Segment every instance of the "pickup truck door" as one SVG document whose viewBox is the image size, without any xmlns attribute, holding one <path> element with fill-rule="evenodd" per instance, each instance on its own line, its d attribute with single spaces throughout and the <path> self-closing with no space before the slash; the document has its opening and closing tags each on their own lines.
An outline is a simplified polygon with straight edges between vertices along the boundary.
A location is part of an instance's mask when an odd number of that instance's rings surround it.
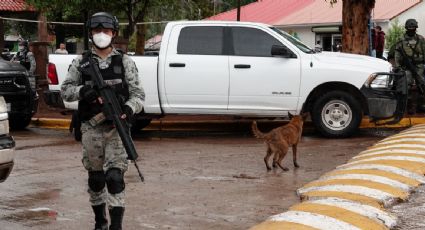
<svg viewBox="0 0 425 230">
<path fill-rule="evenodd" d="M 275 45 L 282 47 L 284 44 L 267 32 L 259 28 L 231 26 L 229 35 L 231 39 L 234 53 L 229 56 L 230 84 L 228 110 L 242 110 L 248 113 L 255 113 L 262 109 L 263 114 L 275 115 L 282 114 L 282 111 L 296 110 L 299 96 L 300 76 L 300 58 L 295 54 L 291 57 L 273 57 L 271 54 L 272 46 Z"/>
<path fill-rule="evenodd" d="M 375 73 L 361 89 L 361 91 L 367 100 L 368 108 L 368 114 L 371 122 L 374 122 L 378 125 L 396 124 L 403 118 L 405 110 L 406 110 L 408 94 L 408 87 L 405 72 L 403 71 L 397 73 Z"/>
<path fill-rule="evenodd" d="M 198 114 L 200 109 L 227 110 L 228 100 L 229 79 L 228 56 L 223 55 L 224 47 L 224 27 L 215 25 L 211 26 L 206 25 L 186 26 L 179 25 L 174 27 L 172 31 L 170 41 L 177 41 L 168 45 L 167 54 L 164 69 L 164 84 L 167 103 L 170 108 L 180 110 L 195 109 Z"/>
</svg>

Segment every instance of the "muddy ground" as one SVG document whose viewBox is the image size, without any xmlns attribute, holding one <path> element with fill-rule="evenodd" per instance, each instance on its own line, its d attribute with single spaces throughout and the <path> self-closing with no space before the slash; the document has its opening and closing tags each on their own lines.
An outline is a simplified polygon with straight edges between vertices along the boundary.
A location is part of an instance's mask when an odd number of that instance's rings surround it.
<svg viewBox="0 0 425 230">
<path fill-rule="evenodd" d="M 293 169 L 291 153 L 284 160 L 284 164 L 290 169 L 287 173 L 279 169 L 267 172 L 263 161 L 265 146 L 260 140 L 253 138 L 249 131 L 243 132 L 183 132 L 151 131 L 134 136 L 134 140 L 140 156 L 139 164 L 146 179 L 146 183 L 141 183 L 133 165 L 125 175 L 127 204 L 123 229 L 211 229 L 224 230 L 247 229 L 273 215 L 284 211 L 290 206 L 299 201 L 295 193 L 296 189 L 345 162 L 353 156 L 392 132 L 372 132 L 362 133 L 352 138 L 343 140 L 327 139 L 308 133 L 299 146 L 299 169 Z M 0 184 L 0 229 L 6 230 L 43 229 L 91 229 L 94 224 L 92 212 L 88 202 L 87 185 L 87 174 L 81 163 L 81 147 L 66 130 L 50 130 L 38 128 L 30 128 L 24 131 L 13 132 L 17 145 L 16 150 L 15 167 L 7 181 Z"/>
</svg>

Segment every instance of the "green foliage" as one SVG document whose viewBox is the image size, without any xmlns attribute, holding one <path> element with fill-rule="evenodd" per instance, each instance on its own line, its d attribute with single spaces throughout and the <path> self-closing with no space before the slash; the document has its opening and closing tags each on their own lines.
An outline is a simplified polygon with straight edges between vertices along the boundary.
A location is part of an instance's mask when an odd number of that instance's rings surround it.
<svg viewBox="0 0 425 230">
<path fill-rule="evenodd" d="M 225 11 L 237 8 L 238 0 L 112 0 L 95 0 L 26 0 L 26 2 L 45 14 L 48 21 L 83 22 L 84 13 L 92 14 L 96 12 L 103 11 L 109 12 L 117 16 L 120 22 L 127 22 L 132 21 L 132 23 L 139 22 L 156 22 L 180 20 L 201 20 L 219 13 Z M 124 35 L 124 37 L 129 37 L 129 50 L 135 50 L 136 42 L 136 33 L 134 33 L 133 27 L 126 28 L 123 26 L 120 27 L 120 35 Z M 166 23 L 147 24 L 146 39 L 162 33 L 165 27 Z M 82 36 L 83 27 L 79 26 L 64 25 L 66 37 L 75 35 Z M 255 0 L 240 0 L 241 6 L 257 1 Z M 57 26 L 50 25 L 51 29 Z M 146 11 L 143 9 L 147 3 Z"/>
<path fill-rule="evenodd" d="M 388 49 L 394 46 L 403 36 L 403 35 L 405 32 L 404 26 L 400 24 L 398 18 L 396 18 L 391 24 L 391 25 L 386 35 L 386 48 Z"/>
<path fill-rule="evenodd" d="M 137 33 L 135 33 L 137 32 L 133 33 L 129 40 L 128 49 L 129 53 L 131 50 L 131 52 L 135 52 L 136 48 Z"/>
</svg>

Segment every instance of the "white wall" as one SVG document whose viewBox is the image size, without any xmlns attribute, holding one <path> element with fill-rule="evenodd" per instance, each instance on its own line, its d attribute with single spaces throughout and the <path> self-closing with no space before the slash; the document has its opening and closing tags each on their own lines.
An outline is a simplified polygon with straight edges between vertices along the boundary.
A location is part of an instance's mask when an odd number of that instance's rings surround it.
<svg viewBox="0 0 425 230">
<path fill-rule="evenodd" d="M 398 18 L 400 24 L 404 26 L 406 20 L 410 18 L 415 18 L 418 22 L 418 28 L 417 33 L 421 35 L 425 36 L 425 1 L 420 2 L 420 3 L 399 15 Z M 278 27 L 287 32 L 293 31 L 297 33 L 301 41 L 305 44 L 313 48 L 315 45 L 315 33 L 311 32 L 312 26 L 307 25 L 303 27 L 300 26 L 296 27 Z M 391 24 L 395 19 L 391 20 L 392 21 L 376 22 L 375 25 L 381 26 L 383 31 L 387 34 Z"/>
<path fill-rule="evenodd" d="M 424 15 L 425 9 L 425 2 L 423 1 L 418 4 L 412 8 L 404 12 L 397 17 L 399 21 L 399 24 L 403 25 L 403 28 L 407 19 L 408 19 L 412 18 L 417 20 L 418 22 L 418 26 L 417 33 L 423 36 L 425 36 L 425 13 Z M 395 19 L 391 20 L 392 21 Z"/>
<path fill-rule="evenodd" d="M 312 48 L 314 48 L 315 44 L 315 32 L 314 34 L 311 30 L 311 26 L 307 26 L 305 27 L 282 27 L 284 28 L 279 27 L 279 29 L 289 33 L 292 32 L 296 32 L 300 40 L 305 44 Z"/>
</svg>

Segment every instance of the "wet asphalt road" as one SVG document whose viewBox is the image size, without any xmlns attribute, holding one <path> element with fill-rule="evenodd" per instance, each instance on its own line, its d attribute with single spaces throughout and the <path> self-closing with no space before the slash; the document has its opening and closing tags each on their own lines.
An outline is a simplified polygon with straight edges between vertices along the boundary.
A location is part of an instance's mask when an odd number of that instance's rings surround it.
<svg viewBox="0 0 425 230">
<path fill-rule="evenodd" d="M 288 154 L 283 164 L 290 168 L 287 173 L 279 169 L 267 172 L 263 161 L 265 146 L 260 140 L 253 138 L 249 131 L 227 132 L 182 132 L 150 131 L 135 135 L 134 140 L 140 156 L 139 164 L 146 179 L 146 183 L 141 183 L 137 175 L 135 168 L 131 165 L 126 175 L 127 206 L 124 221 L 124 229 L 247 229 L 273 215 L 284 211 L 293 204 L 298 202 L 295 190 L 308 182 L 333 169 L 384 137 L 393 134 L 393 131 L 362 131 L 354 138 L 339 140 L 322 138 L 310 133 L 306 134 L 298 148 L 300 169 L 294 169 L 292 162 L 292 154 Z M 50 130 L 38 128 L 28 128 L 27 130 L 11 132 L 17 143 L 14 169 L 6 182 L 0 184 L 0 229 L 5 230 L 43 229 L 92 229 L 94 222 L 86 191 L 87 187 L 87 174 L 81 163 L 81 147 L 66 130 Z M 422 229 L 420 223 L 413 223 L 407 218 L 418 219 L 416 214 L 410 215 L 403 211 L 420 206 L 425 196 L 424 191 L 418 191 L 404 207 L 394 206 L 394 213 L 403 214 L 401 229 Z"/>
</svg>

